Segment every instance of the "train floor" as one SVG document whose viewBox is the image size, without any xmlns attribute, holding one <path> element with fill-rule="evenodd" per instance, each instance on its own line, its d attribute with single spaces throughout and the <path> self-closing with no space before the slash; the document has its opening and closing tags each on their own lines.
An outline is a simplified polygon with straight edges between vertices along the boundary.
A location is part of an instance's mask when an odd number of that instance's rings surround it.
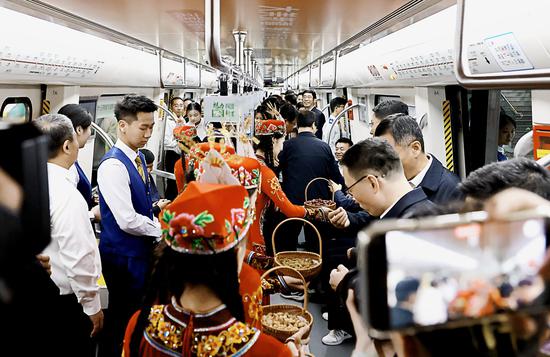
<svg viewBox="0 0 550 357">
<path fill-rule="evenodd" d="M 330 346 L 324 345 L 321 341 L 322 337 L 326 335 L 329 331 L 327 327 L 327 321 L 322 318 L 322 314 L 321 309 L 323 305 L 309 302 L 308 305 L 308 311 L 313 315 L 313 323 L 312 330 L 310 334 L 310 340 L 309 344 L 310 352 L 316 357 L 328 357 L 332 356 L 345 357 L 351 356 L 355 343 L 355 339 L 347 339 L 342 344 L 335 346 Z M 279 294 L 271 296 L 271 304 L 295 304 L 301 306 L 302 302 L 297 302 L 292 300 L 283 298 Z"/>
</svg>

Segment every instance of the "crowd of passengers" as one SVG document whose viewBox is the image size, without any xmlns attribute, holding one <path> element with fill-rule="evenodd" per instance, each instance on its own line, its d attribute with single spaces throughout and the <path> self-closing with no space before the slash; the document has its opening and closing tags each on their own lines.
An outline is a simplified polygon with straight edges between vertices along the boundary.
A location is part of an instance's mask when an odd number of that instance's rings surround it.
<svg viewBox="0 0 550 357">
<path fill-rule="evenodd" d="M 318 108 L 315 91 L 308 91 L 269 96 L 253 113 L 254 138 L 247 136 L 247 128 L 205 123 L 200 103 L 176 97 L 170 100 L 171 117 L 166 120 L 163 162 L 174 175 L 161 198 L 151 174 L 155 157 L 145 146 L 153 133 L 155 104 L 145 96 L 129 95 L 116 104 L 114 114 L 118 123 L 116 144 L 103 156 L 97 172 L 98 197 L 93 197 L 90 182 L 76 159 L 91 133 L 92 116 L 82 107 L 69 103 L 56 114 L 43 115 L 33 122 L 49 139 L 48 180 L 50 205 L 51 243 L 36 252 L 24 247 L 18 215 L 23 195 L 17 183 L 0 169 L 0 210 L 5 236 L 18 237 L 14 252 L 19 266 L 1 266 L 0 297 L 3 320 L 1 339 L 22 351 L 19 355 L 50 351 L 58 356 L 155 356 L 304 356 L 311 352 L 308 325 L 283 342 L 262 332 L 262 305 L 269 304 L 269 294 L 278 293 L 285 299 L 304 301 L 304 290 L 312 301 L 320 304 L 329 329 L 320 342 L 335 346 L 353 337 L 356 341 L 353 356 L 379 355 L 384 356 L 452 356 L 537 355 L 548 337 L 545 316 L 453 329 L 442 328 L 413 335 L 394 334 L 391 340 L 371 339 L 355 305 L 358 286 L 356 234 L 375 220 L 409 218 L 486 209 L 493 217 L 537 206 L 550 207 L 550 173 L 530 158 L 507 159 L 501 146 L 511 143 L 516 123 L 509 116 L 501 115 L 498 160 L 472 172 L 462 181 L 425 148 L 422 130 L 405 103 L 397 100 L 383 101 L 372 109 L 370 137 L 354 143 L 346 135 L 345 98 L 337 97 L 330 100 L 328 120 Z M 322 271 L 306 286 L 294 277 L 280 273 L 261 275 L 274 266 L 274 251 L 322 251 Z M 312 207 L 304 203 L 310 198 L 334 199 L 337 208 Z M 108 289 L 108 308 L 103 313 L 98 282 L 102 275 Z M 418 284 L 408 284 L 401 293 L 404 301 L 418 289 Z M 278 225 L 289 216 L 310 221 L 316 230 L 298 220 Z M 101 233 L 97 244 L 93 223 L 100 223 Z M 544 268 L 540 276 L 550 279 Z M 302 231 L 306 242 L 298 242 Z"/>
</svg>

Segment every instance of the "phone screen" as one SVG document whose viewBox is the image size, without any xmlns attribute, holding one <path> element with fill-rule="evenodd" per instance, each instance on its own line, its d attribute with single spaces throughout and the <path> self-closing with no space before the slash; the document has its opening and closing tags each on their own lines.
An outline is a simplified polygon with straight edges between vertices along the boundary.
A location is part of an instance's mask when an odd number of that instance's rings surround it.
<svg viewBox="0 0 550 357">
<path fill-rule="evenodd" d="M 543 262 L 547 245 L 545 219 L 538 218 L 520 221 L 473 223 L 448 228 L 418 231 L 388 231 L 385 236 L 387 260 L 387 303 L 389 311 L 389 329 L 396 329 L 414 326 L 430 326 L 446 323 L 450 321 L 481 318 L 501 312 L 517 310 L 531 306 L 544 290 L 544 284 L 537 273 Z"/>
</svg>

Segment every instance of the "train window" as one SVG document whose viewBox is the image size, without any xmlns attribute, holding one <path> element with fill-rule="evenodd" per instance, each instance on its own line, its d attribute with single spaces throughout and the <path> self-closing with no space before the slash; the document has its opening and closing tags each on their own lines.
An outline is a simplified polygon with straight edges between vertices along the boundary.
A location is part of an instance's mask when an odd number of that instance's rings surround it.
<svg viewBox="0 0 550 357">
<path fill-rule="evenodd" d="M 508 158 L 514 157 L 514 152 L 516 144 L 521 138 L 532 130 L 532 103 L 530 90 L 500 90 L 500 109 L 501 115 L 505 115 L 509 122 L 508 124 L 503 122 L 501 127 L 499 122 L 499 151 Z M 529 151 L 526 156 L 533 158 L 532 153 Z"/>
<path fill-rule="evenodd" d="M 25 97 L 8 97 L 3 103 L 1 109 L 0 107 L 1 118 L 0 120 L 11 123 L 22 123 L 30 121 L 32 114 L 32 104 L 29 98 Z"/>
</svg>

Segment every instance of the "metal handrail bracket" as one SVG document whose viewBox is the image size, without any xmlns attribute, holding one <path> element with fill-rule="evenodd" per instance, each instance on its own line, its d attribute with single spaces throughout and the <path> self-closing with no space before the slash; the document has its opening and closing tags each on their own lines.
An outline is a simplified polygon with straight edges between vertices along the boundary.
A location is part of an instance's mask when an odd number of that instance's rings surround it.
<svg viewBox="0 0 550 357">
<path fill-rule="evenodd" d="M 334 122 L 333 122 L 329 131 L 328 139 L 330 142 L 330 136 L 331 138 L 332 131 L 335 125 L 345 113 L 349 112 L 348 111 L 358 107 L 363 107 L 367 108 L 367 105 L 362 103 L 357 103 L 347 107 L 336 117 Z"/>
</svg>

